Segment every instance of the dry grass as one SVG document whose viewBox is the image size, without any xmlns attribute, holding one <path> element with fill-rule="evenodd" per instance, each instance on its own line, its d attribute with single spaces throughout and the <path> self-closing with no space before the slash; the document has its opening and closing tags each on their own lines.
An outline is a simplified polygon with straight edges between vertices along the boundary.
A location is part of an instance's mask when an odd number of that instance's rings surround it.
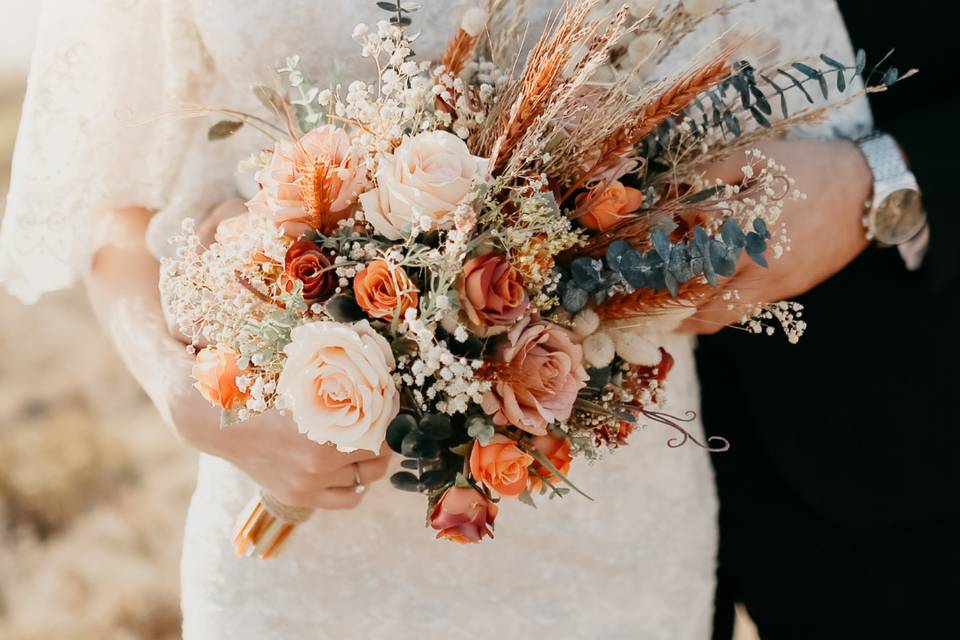
<svg viewBox="0 0 960 640">
<path fill-rule="evenodd" d="M 96 326 L 80 288 L 49 296 L 35 306 L 27 308 L 0 292 L 0 389 L 0 571 L 0 638 L 6 640 L 171 639 L 180 637 L 177 574 L 183 518 L 194 478 L 194 457 L 165 430 L 151 406 L 127 374 Z M 0 80 L 0 192 L 5 193 L 23 86 L 20 80 Z"/>
</svg>

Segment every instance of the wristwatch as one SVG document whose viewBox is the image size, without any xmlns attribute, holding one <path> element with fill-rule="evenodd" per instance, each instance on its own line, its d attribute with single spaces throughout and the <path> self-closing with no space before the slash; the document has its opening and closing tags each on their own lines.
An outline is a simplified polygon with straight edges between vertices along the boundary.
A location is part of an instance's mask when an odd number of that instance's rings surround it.
<svg viewBox="0 0 960 640">
<path fill-rule="evenodd" d="M 873 191 L 871 199 L 867 202 L 863 223 L 868 240 L 875 241 L 882 246 L 899 246 L 922 237 L 927 226 L 927 217 L 922 205 L 918 182 L 909 169 L 897 144 L 890 135 L 876 131 L 856 141 L 873 175 Z"/>
</svg>

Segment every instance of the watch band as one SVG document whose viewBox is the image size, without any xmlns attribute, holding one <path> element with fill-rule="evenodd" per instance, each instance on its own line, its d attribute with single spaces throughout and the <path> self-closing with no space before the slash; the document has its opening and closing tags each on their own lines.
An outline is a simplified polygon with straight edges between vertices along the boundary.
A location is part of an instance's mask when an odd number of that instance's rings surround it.
<svg viewBox="0 0 960 640">
<path fill-rule="evenodd" d="M 862 220 L 868 241 L 876 241 L 876 230 L 877 210 L 894 190 L 908 188 L 919 192 L 919 186 L 893 137 L 881 131 L 876 131 L 854 141 L 860 149 L 873 177 L 873 192 L 871 198 L 866 204 L 866 210 Z M 910 271 L 919 268 L 927 248 L 929 237 L 928 227 L 924 227 L 915 236 L 896 245 L 903 261 Z M 888 246 L 878 242 L 879 246 Z"/>
</svg>

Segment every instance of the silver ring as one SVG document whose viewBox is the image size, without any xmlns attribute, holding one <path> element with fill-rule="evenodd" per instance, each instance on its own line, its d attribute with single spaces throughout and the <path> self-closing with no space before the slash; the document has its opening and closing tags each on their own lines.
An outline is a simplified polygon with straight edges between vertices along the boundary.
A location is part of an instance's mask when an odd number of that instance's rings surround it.
<svg viewBox="0 0 960 640">
<path fill-rule="evenodd" d="M 354 490 L 357 494 L 361 494 L 366 491 L 366 487 L 361 481 L 358 463 L 352 463 L 354 479 Z"/>
</svg>

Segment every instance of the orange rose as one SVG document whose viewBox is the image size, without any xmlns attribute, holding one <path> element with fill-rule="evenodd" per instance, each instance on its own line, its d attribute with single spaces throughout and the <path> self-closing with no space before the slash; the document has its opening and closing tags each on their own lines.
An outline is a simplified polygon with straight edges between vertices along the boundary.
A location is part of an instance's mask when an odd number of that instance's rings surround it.
<svg viewBox="0 0 960 640">
<path fill-rule="evenodd" d="M 285 287 L 288 292 L 293 289 L 293 280 L 301 280 L 303 298 L 308 304 L 324 302 L 334 294 L 337 286 L 337 276 L 331 267 L 332 261 L 321 249 L 318 245 L 308 239 L 302 239 L 292 244 L 288 249 L 285 256 L 284 279 Z"/>
<path fill-rule="evenodd" d="M 602 183 L 590 191 L 579 195 L 576 199 L 577 213 L 579 222 L 588 228 L 600 231 L 606 231 L 625 219 L 627 215 L 638 210 L 643 203 L 643 195 L 641 191 L 633 188 L 624 186 L 620 181 L 614 180 L 606 186 Z"/>
<path fill-rule="evenodd" d="M 569 471 L 572 458 L 570 441 L 565 438 L 558 438 L 550 435 L 532 437 L 531 444 L 565 477 Z M 533 468 L 533 472 L 530 476 L 531 491 L 539 490 L 544 479 L 553 484 L 557 483 L 560 479 L 543 465 L 536 463 Z"/>
<path fill-rule="evenodd" d="M 209 346 L 197 353 L 195 364 L 192 369 L 192 376 L 196 381 L 194 387 L 212 404 L 227 410 L 231 410 L 238 404 L 246 401 L 248 394 L 240 391 L 236 381 L 237 376 L 242 375 L 246 370 L 237 366 L 238 353 L 227 350 L 221 351 Z"/>
<path fill-rule="evenodd" d="M 512 324 L 525 312 L 529 304 L 529 299 L 524 288 L 523 277 L 505 257 L 495 254 L 489 254 L 468 260 L 463 268 L 463 273 L 458 282 L 457 291 L 465 313 L 472 324 L 481 327 Z"/>
<path fill-rule="evenodd" d="M 498 507 L 472 487 L 452 487 L 445 492 L 431 514 L 430 523 L 431 527 L 438 530 L 437 539 L 445 539 L 462 544 L 478 543 L 486 536 L 493 537 L 492 528 L 498 512 Z"/>
<path fill-rule="evenodd" d="M 528 476 L 528 467 L 535 462 L 533 457 L 521 451 L 513 440 L 499 433 L 490 444 L 484 446 L 477 442 L 473 446 L 470 458 L 470 469 L 473 477 L 503 496 L 511 497 L 521 494 L 526 488 Z"/>
<path fill-rule="evenodd" d="M 375 260 L 359 273 L 354 280 L 354 292 L 357 303 L 369 316 L 390 321 L 403 317 L 407 309 L 417 307 L 419 302 L 418 291 L 410 278 L 402 268 L 392 266 L 383 260 Z"/>
</svg>

